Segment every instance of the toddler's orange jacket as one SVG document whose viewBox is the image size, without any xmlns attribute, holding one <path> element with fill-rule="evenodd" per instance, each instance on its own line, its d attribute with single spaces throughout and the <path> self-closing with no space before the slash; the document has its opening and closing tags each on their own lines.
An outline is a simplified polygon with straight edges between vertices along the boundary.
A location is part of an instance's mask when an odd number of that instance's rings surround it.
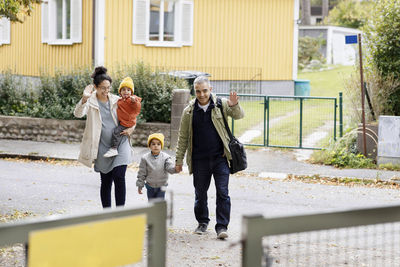
<svg viewBox="0 0 400 267">
<path fill-rule="evenodd" d="M 117 103 L 118 105 L 117 111 L 117 115 L 121 125 L 122 125 L 129 128 L 135 125 L 136 125 L 136 118 L 139 114 L 141 109 L 141 100 L 143 100 L 139 97 L 135 96 L 137 101 L 133 102 L 131 98 L 132 97 L 130 97 L 126 99 L 119 99 Z"/>
</svg>

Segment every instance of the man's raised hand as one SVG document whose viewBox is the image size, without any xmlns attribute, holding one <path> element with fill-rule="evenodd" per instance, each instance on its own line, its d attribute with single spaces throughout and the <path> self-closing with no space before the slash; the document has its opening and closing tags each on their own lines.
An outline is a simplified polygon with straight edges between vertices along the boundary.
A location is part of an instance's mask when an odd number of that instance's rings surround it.
<svg viewBox="0 0 400 267">
<path fill-rule="evenodd" d="M 239 97 L 235 91 L 231 91 L 233 92 L 230 92 L 229 98 L 227 102 L 230 107 L 237 105 L 239 100 Z"/>
</svg>

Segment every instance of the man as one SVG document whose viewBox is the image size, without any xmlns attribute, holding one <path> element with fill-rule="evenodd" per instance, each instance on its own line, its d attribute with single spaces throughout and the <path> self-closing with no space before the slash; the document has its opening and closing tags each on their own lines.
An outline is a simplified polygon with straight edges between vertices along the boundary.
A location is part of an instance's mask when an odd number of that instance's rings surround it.
<svg viewBox="0 0 400 267">
<path fill-rule="evenodd" d="M 195 190 L 195 198 L 194 211 L 196 219 L 199 223 L 194 233 L 201 234 L 206 232 L 210 220 L 209 217 L 207 192 L 213 175 L 216 188 L 216 223 L 215 228 L 218 239 L 224 239 L 228 237 L 227 231 L 230 218 L 231 203 L 228 190 L 229 178 L 229 160 L 231 160 L 231 154 L 228 147 L 229 137 L 225 127 L 222 115 L 221 110 L 217 105 L 217 97 L 211 93 L 212 89 L 207 78 L 201 76 L 195 79 L 194 84 L 196 99 L 192 100 L 184 110 L 182 116 L 179 133 L 176 155 L 176 171 L 179 172 L 182 170 L 183 159 L 186 151 L 186 159 L 190 174 L 193 174 L 193 182 Z M 235 92 L 231 92 L 228 99 L 220 99 L 226 120 L 230 116 L 234 119 L 240 119 L 244 117 L 244 113 L 238 102 L 239 98 Z"/>
</svg>

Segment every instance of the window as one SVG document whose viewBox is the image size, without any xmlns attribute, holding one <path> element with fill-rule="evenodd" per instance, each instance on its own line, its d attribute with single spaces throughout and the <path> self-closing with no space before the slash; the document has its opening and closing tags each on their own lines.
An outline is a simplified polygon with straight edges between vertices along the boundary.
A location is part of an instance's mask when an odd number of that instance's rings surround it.
<svg viewBox="0 0 400 267">
<path fill-rule="evenodd" d="M 82 0 L 44 0 L 42 4 L 42 43 L 47 43 L 50 45 L 71 45 L 74 43 L 82 43 Z"/>
<path fill-rule="evenodd" d="M 6 18 L 0 18 L 0 45 L 6 44 L 10 44 L 10 21 Z"/>
<path fill-rule="evenodd" d="M 185 45 L 192 45 L 193 33 L 193 2 L 190 0 L 133 0 L 133 44 L 144 44 L 147 46 L 179 47 Z"/>
</svg>

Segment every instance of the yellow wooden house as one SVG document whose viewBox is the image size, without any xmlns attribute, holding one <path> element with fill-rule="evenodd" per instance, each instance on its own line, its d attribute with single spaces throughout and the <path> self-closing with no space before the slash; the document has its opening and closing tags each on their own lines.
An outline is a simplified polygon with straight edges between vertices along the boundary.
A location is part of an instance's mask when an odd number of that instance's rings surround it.
<svg viewBox="0 0 400 267">
<path fill-rule="evenodd" d="M 36 6 L 31 16 L 25 18 L 24 23 L 10 23 L 5 19 L 0 19 L 0 70 L 10 69 L 22 76 L 39 76 L 42 71 L 52 72 L 56 69 L 103 65 L 111 70 L 119 65 L 130 64 L 142 61 L 149 65 L 167 70 L 195 70 L 209 73 L 215 90 L 224 90 L 228 87 L 246 88 L 247 84 L 257 81 L 257 89 L 243 92 L 270 94 L 293 94 L 297 70 L 297 53 L 299 0 L 44 0 L 42 4 Z"/>
</svg>

